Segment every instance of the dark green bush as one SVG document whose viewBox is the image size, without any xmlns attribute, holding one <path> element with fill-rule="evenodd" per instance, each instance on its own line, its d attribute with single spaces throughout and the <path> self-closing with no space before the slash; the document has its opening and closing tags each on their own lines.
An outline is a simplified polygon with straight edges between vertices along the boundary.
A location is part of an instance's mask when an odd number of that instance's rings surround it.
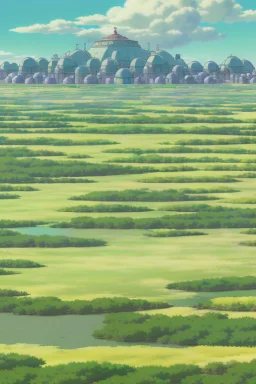
<svg viewBox="0 0 256 384">
<path fill-rule="evenodd" d="M 159 229 L 161 230 L 156 230 L 149 232 L 145 233 L 144 235 L 148 237 L 161 238 L 175 237 L 194 236 L 206 235 L 206 233 L 197 231 L 193 231 L 175 230 L 163 230 Z"/>
<path fill-rule="evenodd" d="M 168 289 L 172 289 L 188 291 L 197 292 L 215 292 L 230 291 L 249 290 L 256 289 L 256 277 L 252 276 L 239 277 L 235 277 L 227 277 L 207 279 L 180 282 L 172 283 L 167 286 Z"/>
<path fill-rule="evenodd" d="M 106 205 L 104 204 L 97 204 L 99 205 L 89 206 L 82 205 L 84 206 L 79 206 L 67 207 L 60 210 L 60 211 L 67 212 L 82 212 L 80 213 L 87 212 L 142 212 L 151 211 L 153 210 L 147 207 L 141 207 L 125 205 L 115 204 Z"/>
<path fill-rule="evenodd" d="M 107 313 L 128 312 L 146 310 L 164 308 L 170 308 L 169 304 L 161 302 L 149 302 L 145 300 L 132 300 L 125 298 L 100 298 L 89 301 L 83 300 L 63 301 L 55 297 L 24 298 L 2 297 L 0 299 L 0 313 L 11 313 L 19 315 L 48 316 L 66 315 L 71 314 L 77 315 L 100 314 Z"/>
<path fill-rule="evenodd" d="M 190 316 L 186 317 L 178 316 L 170 317 L 166 315 L 159 315 L 125 314 L 124 313 L 107 315 L 105 319 L 105 324 L 103 328 L 94 332 L 96 338 L 126 342 L 143 343 L 152 343 L 173 344 L 187 346 L 205 345 L 214 346 L 256 346 L 256 341 L 255 333 L 256 327 L 256 320 L 252 318 L 229 319 L 227 315 L 212 313 L 202 316 Z"/>
<path fill-rule="evenodd" d="M 23 296 L 27 296 L 30 295 L 26 292 L 22 292 L 14 290 L 2 289 L 0 289 L 0 297 L 14 297 Z"/>
<path fill-rule="evenodd" d="M 19 195 L 13 194 L 4 194 L 0 193 L 0 200 L 11 199 L 19 199 L 20 197 Z"/>
<path fill-rule="evenodd" d="M 0 261 L 0 267 L 3 268 L 40 268 L 45 266 L 38 263 L 32 261 L 19 259 L 15 260 L 9 259 L 3 259 L 1 260 Z"/>
<path fill-rule="evenodd" d="M 164 202 L 169 201 L 179 201 L 200 200 L 204 200 L 217 199 L 213 197 L 203 196 L 200 194 L 211 193 L 222 193 L 239 192 L 236 190 L 231 188 L 225 187 L 219 187 L 215 188 L 211 188 L 207 189 L 205 188 L 189 189 L 174 190 L 174 189 L 159 191 L 152 191 L 145 189 L 130 190 L 118 191 L 98 191 L 89 193 L 85 195 L 71 197 L 69 200 L 82 201 L 86 200 L 89 201 L 160 201 Z"/>
</svg>

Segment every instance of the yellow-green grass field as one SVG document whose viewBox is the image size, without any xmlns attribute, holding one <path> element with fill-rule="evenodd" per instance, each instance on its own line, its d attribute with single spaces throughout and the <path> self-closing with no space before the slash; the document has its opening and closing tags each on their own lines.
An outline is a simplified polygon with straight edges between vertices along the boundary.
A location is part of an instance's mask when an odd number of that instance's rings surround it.
<svg viewBox="0 0 256 384">
<path fill-rule="evenodd" d="M 64 152 L 65 156 L 37 158 L 64 162 L 114 163 L 116 158 L 131 158 L 131 154 L 106 153 L 105 150 L 130 148 L 157 149 L 174 145 L 180 140 L 215 140 L 245 137 L 256 138 L 248 133 L 243 135 L 190 133 L 189 129 L 205 126 L 218 129 L 236 127 L 255 133 L 256 111 L 242 111 L 242 106 L 255 107 L 255 90 L 254 86 L 152 87 L 124 87 L 34 86 L 30 87 L 1 85 L 2 94 L 0 98 L 0 136 L 12 139 L 32 139 L 40 137 L 80 141 L 100 139 L 115 141 L 117 145 L 75 145 L 65 146 L 43 145 L 22 145 L 32 150 L 50 150 Z M 46 226 L 23 231 L 35 234 L 47 234 L 104 239 L 109 245 L 99 248 L 77 248 L 45 249 L 41 248 L 1 249 L 1 259 L 25 259 L 45 264 L 47 268 L 20 270 L 20 274 L 0 277 L 1 288 L 24 290 L 35 296 L 54 296 L 69 300 L 119 296 L 131 298 L 144 298 L 151 301 L 164 300 L 179 307 L 158 311 L 172 316 L 178 314 L 185 316 L 192 314 L 201 314 L 208 311 L 198 311 L 191 306 L 199 300 L 219 297 L 224 300 L 233 293 L 222 292 L 210 294 L 166 290 L 166 285 L 170 282 L 228 276 L 245 276 L 255 274 L 255 248 L 239 245 L 242 241 L 253 240 L 255 236 L 242 234 L 243 228 L 203 228 L 207 236 L 167 238 L 151 238 L 144 236 L 146 229 L 119 230 L 115 229 L 50 229 Z M 40 190 L 35 192 L 18 192 L 20 200 L 0 200 L 0 220 L 40 220 L 50 224 L 66 221 L 76 217 L 110 217 L 151 218 L 177 214 L 164 209 L 177 205 L 205 204 L 235 208 L 256 208 L 255 204 L 245 204 L 250 199 L 256 199 L 256 178 L 241 178 L 237 183 L 142 183 L 137 180 L 155 177 L 187 177 L 228 175 L 235 178 L 252 171 L 242 170 L 208 170 L 212 165 L 245 167 L 247 160 L 256 160 L 256 155 L 228 153 L 180 153 L 176 154 L 158 154 L 165 157 L 184 157 L 191 160 L 206 157 L 242 160 L 240 163 L 201 162 L 148 164 L 133 163 L 123 164 L 138 167 L 150 166 L 164 171 L 168 167 L 187 165 L 197 169 L 189 172 L 163 172 L 84 177 L 97 182 L 89 184 L 76 183 L 48 184 L 35 183 L 30 185 Z M 202 346 L 178 349 L 145 346 L 123 347 L 92 347 L 70 350 L 61 350 L 56 346 L 16 345 L 0 345 L 0 352 L 26 353 L 45 358 L 48 364 L 92 360 L 127 363 L 137 366 L 147 364 L 169 365 L 179 363 L 196 363 L 202 365 L 212 361 L 227 361 L 231 360 L 248 361 L 256 357 L 255 348 L 207 347 Z M 60 212 L 62 208 L 81 205 L 112 204 L 116 202 L 73 201 L 68 198 L 96 191 L 118 191 L 147 188 L 153 191 L 207 188 L 230 187 L 239 192 L 212 193 L 218 200 L 171 202 L 134 201 L 117 203 L 152 208 L 150 212 L 88 213 Z M 184 128 L 189 132 L 185 134 L 135 134 L 87 133 L 87 129 L 94 128 L 106 129 L 117 126 L 124 127 L 143 126 L 143 127 Z M 198 118 L 199 122 L 173 124 L 106 123 L 112 111 L 116 111 L 114 116 L 133 120 L 136 116 L 145 115 L 152 118 L 164 116 L 182 116 Z M 61 122 L 64 115 L 70 118 L 69 128 L 78 128 L 85 133 L 61 133 L 62 127 L 56 128 L 58 132 L 40 133 L 44 128 L 37 128 L 36 123 L 44 123 L 39 117 L 32 121 L 30 117 L 42 112 L 47 116 L 58 115 Z M 201 148 L 239 148 L 256 150 L 256 142 L 251 144 L 209 145 Z M 216 115 L 194 114 L 181 114 L 187 108 L 211 110 L 216 108 Z M 234 122 L 206 122 L 210 117 L 235 118 Z M 86 121 L 93 116 L 107 119 L 105 124 Z M 91 155 L 89 159 L 67 159 L 72 154 Z M 234 292 L 233 296 L 255 296 L 253 292 Z M 18 118 L 5 120 L 9 111 L 18 112 Z M 110 113 L 87 114 L 91 107 Z M 231 115 L 224 116 L 218 115 L 218 109 L 229 111 Z M 0 153 L 5 148 L 15 148 L 17 145 L 0 145 Z M 14 131 L 1 133 L 11 124 L 11 129 L 21 123 Z M 245 314 L 228 312 L 231 317 L 245 316 Z M 30 128 L 22 128 L 22 124 L 32 124 Z M 25 129 L 29 133 L 19 133 L 19 129 Z M 84 119 L 80 122 L 74 121 L 76 117 Z M 78 107 L 82 110 L 83 114 L 78 114 Z M 45 128 L 49 131 L 55 128 Z"/>
</svg>

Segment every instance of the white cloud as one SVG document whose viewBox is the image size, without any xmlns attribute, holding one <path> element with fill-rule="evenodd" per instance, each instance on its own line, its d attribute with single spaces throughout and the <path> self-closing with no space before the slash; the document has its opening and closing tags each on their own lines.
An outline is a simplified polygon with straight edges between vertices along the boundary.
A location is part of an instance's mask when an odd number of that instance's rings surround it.
<svg viewBox="0 0 256 384">
<path fill-rule="evenodd" d="M 251 22 L 256 21 L 256 10 L 243 10 L 242 5 L 238 3 L 238 0 L 130 0 L 125 0 L 124 6 L 117 6 L 110 8 L 106 14 L 97 14 L 86 16 L 82 16 L 73 21 L 59 19 L 51 21 L 49 24 L 36 24 L 25 27 L 18 27 L 11 30 L 14 32 L 20 33 L 65 34 L 73 34 L 85 38 L 88 42 L 92 42 L 112 32 L 114 26 L 118 27 L 119 32 L 125 34 L 133 39 L 139 40 L 143 45 L 150 41 L 153 44 L 161 43 L 162 48 L 169 49 L 180 45 L 184 45 L 194 41 L 210 41 L 224 38 L 225 36 L 221 34 L 213 27 L 203 28 L 201 23 L 206 22 L 211 25 L 220 22 L 230 23 L 237 22 Z"/>
<path fill-rule="evenodd" d="M 7 52 L 2 50 L 0 50 L 0 59 L 8 57 L 9 57 L 13 54 L 11 52 Z"/>
</svg>

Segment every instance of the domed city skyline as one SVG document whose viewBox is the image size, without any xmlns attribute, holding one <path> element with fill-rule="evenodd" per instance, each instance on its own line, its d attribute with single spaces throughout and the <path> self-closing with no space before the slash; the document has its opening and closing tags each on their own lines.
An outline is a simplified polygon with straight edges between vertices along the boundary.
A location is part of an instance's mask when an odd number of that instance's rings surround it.
<svg viewBox="0 0 256 384">
<path fill-rule="evenodd" d="M 228 82 L 235 83 L 255 83 L 254 79 L 256 75 L 254 64 L 246 58 L 241 59 L 233 55 L 228 56 L 221 64 L 213 60 L 202 63 L 196 60 L 186 63 L 180 54 L 172 55 L 158 46 L 155 51 L 151 51 L 149 45 L 147 50 L 143 49 L 138 41 L 129 38 L 119 33 L 117 27 L 114 27 L 113 33 L 95 42 L 88 51 L 85 43 L 83 50 L 76 44 L 76 49 L 61 56 L 54 54 L 49 62 L 44 56 L 37 59 L 28 56 L 19 63 L 10 63 L 6 61 L 0 65 L 0 79 L 6 83 L 47 84 L 134 84 L 181 84 L 185 83 L 192 84 L 212 84 Z"/>
</svg>

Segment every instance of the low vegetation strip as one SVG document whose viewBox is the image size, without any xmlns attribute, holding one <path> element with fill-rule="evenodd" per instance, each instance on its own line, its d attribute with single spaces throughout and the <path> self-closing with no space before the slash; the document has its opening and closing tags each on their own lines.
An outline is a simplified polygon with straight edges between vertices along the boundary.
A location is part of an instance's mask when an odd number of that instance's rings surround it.
<svg viewBox="0 0 256 384">
<path fill-rule="evenodd" d="M 0 158 L 0 183 L 6 182 L 9 183 L 10 181 L 19 183 L 19 180 L 26 183 L 30 182 L 31 178 L 34 180 L 39 180 L 39 178 L 54 178 L 72 177 L 103 176 L 137 174 L 141 174 L 154 172 L 170 172 L 169 168 L 161 169 L 148 166 L 141 167 L 128 165 L 124 166 L 116 165 L 112 164 L 88 163 L 84 161 L 67 161 L 59 162 L 51 160 L 34 159 L 21 159 L 9 158 Z M 179 169 L 175 169 L 175 171 L 179 171 Z"/>
<path fill-rule="evenodd" d="M 79 315 L 98 314 L 123 312 L 127 312 L 157 309 L 172 307 L 168 304 L 163 302 L 149 302 L 145 300 L 121 298 L 100 298 L 89 301 L 84 300 L 64 301 L 56 297 L 24 298 L 1 297 L 0 300 L 0 313 L 11 313 L 19 315 L 46 316 L 66 315 L 71 314 Z"/>
<path fill-rule="evenodd" d="M 0 268 L 41 268 L 46 266 L 38 263 L 29 260 L 15 259 L 17 260 L 7 259 L 4 259 L 0 260 Z"/>
<path fill-rule="evenodd" d="M 256 247 L 256 240 L 252 240 L 254 241 L 246 241 L 240 242 L 240 245 L 245 246 Z"/>
<path fill-rule="evenodd" d="M 120 148 L 108 149 L 104 151 L 104 153 L 133 154 L 139 155 L 148 154 L 167 154 L 188 153 L 211 153 L 234 154 L 256 154 L 256 150 L 252 150 L 243 148 L 232 147 L 226 148 L 221 147 L 219 148 L 213 148 L 192 146 L 178 145 L 168 147 L 163 147 L 152 149 L 128 148 Z"/>
<path fill-rule="evenodd" d="M 0 192 L 13 192 L 11 191 L 29 192 L 38 191 L 38 189 L 30 186 L 20 186 L 4 185 L 0 185 Z"/>
<path fill-rule="evenodd" d="M 138 182 L 143 183 L 233 183 L 241 181 L 237 179 L 227 175 L 228 176 L 212 176 L 208 176 L 182 177 L 156 177 L 146 178 L 138 180 Z"/>
<path fill-rule="evenodd" d="M 89 384 L 93 383 L 104 384 L 166 384 L 170 383 L 181 384 L 255 384 L 256 376 L 256 364 L 255 359 L 248 363 L 242 363 L 235 361 L 223 363 L 217 362 L 210 363 L 204 367 L 200 367 L 196 365 L 181 364 L 168 367 L 158 366 L 154 366 L 134 367 L 126 365 L 106 363 L 98 363 L 94 361 L 76 363 L 74 362 L 64 365 L 46 366 L 46 361 L 28 355 L 8 354 L 0 354 L 0 361 L 1 377 L 3 383 L 14 384 L 43 384 L 48 383 L 69 384 Z"/>
<path fill-rule="evenodd" d="M 19 199 L 20 197 L 20 196 L 16 194 L 8 194 L 0 193 L 0 200 L 6 200 L 10 199 L 8 200 Z"/>
<path fill-rule="evenodd" d="M 215 298 L 208 301 L 204 301 L 199 303 L 197 306 L 198 309 L 211 309 L 215 310 L 232 311 L 255 312 L 256 310 L 256 297 L 252 296 L 253 297 L 233 297 Z"/>
<path fill-rule="evenodd" d="M 233 291 L 248 290 L 252 290 L 256 289 L 256 277 L 252 276 L 246 276 L 244 277 L 227 277 L 208 279 L 196 280 L 179 282 L 171 283 L 167 286 L 168 289 L 188 291 L 189 292 L 214 292 Z"/>
<path fill-rule="evenodd" d="M 26 296 L 30 295 L 26 292 L 14 290 L 4 289 L 0 289 L 0 297 L 13 297 Z"/>
<path fill-rule="evenodd" d="M 186 317 L 178 316 L 171 317 L 164 315 L 144 315 L 133 313 L 129 314 L 115 314 L 107 315 L 105 319 L 105 324 L 102 329 L 94 332 L 96 338 L 126 342 L 130 342 L 157 343 L 187 346 L 207 345 L 212 346 L 256 346 L 256 341 L 255 333 L 256 327 L 256 320 L 252 318 L 234 319 L 229 319 L 227 315 L 215 314 L 209 314 L 202 316 L 190 316 Z"/>
<path fill-rule="evenodd" d="M 10 220 L 0 220 L 0 229 L 7 228 L 14 228 L 31 227 L 35 227 L 41 225 L 48 224 L 42 221 L 24 220 L 20 221 Z M 6 233 L 2 236 L 6 236 L 7 235 Z M 2 230 L 1 233 L 3 233 Z"/>
<path fill-rule="evenodd" d="M 86 217 L 79 217 L 71 219 L 69 222 L 61 222 L 53 224 L 52 227 L 57 228 L 96 228 L 119 229 L 175 229 L 179 230 L 184 229 L 200 229 L 235 228 L 256 228 L 256 209 L 228 209 L 218 211 L 205 211 L 193 213 L 165 216 L 157 218 L 143 218 L 135 219 L 128 217 L 102 217 L 98 218 Z"/>
<path fill-rule="evenodd" d="M 0 271 L 0 276 L 11 275 L 19 273 L 17 272 L 6 270 L 1 268 Z"/>
<path fill-rule="evenodd" d="M 118 143 L 113 141 L 107 140 L 93 140 L 79 141 L 75 141 L 67 139 L 59 139 L 42 137 L 34 138 L 24 138 L 26 139 L 21 138 L 17 138 L 13 139 L 6 137 L 1 136 L 0 139 L 0 145 L 43 145 L 64 146 L 81 146 L 102 145 L 107 145 L 118 144 Z"/>
<path fill-rule="evenodd" d="M 195 236 L 206 235 L 206 233 L 197 231 L 189 231 L 177 230 L 159 229 L 161 230 L 156 230 L 145 233 L 144 236 L 158 238 L 180 237 L 191 236 Z"/>
<path fill-rule="evenodd" d="M 69 200 L 82 201 L 149 201 L 177 201 L 200 200 L 209 200 L 210 198 L 206 196 L 202 196 L 202 194 L 211 193 L 229 193 L 238 192 L 238 190 L 232 188 L 226 187 L 218 187 L 214 188 L 204 188 L 190 189 L 188 188 L 180 190 L 171 189 L 167 190 L 159 191 L 152 191 L 145 189 L 130 190 L 118 191 L 97 191 L 89 193 L 85 195 L 71 197 Z"/>
<path fill-rule="evenodd" d="M 0 248 L 53 248 L 78 247 L 95 247 L 104 246 L 108 243 L 102 240 L 90 239 L 76 238 L 60 236 L 50 236 L 46 235 L 42 236 L 34 236 L 23 234 L 17 232 L 13 232 L 13 234 L 5 235 L 1 235 L 0 231 Z"/>
<path fill-rule="evenodd" d="M 189 145 L 193 146 L 198 145 L 224 145 L 243 144 L 255 144 L 256 142 L 256 138 L 252 137 L 231 137 L 227 139 L 196 139 L 180 140 L 174 143 L 177 145 L 183 146 L 185 145 Z"/>
<path fill-rule="evenodd" d="M 60 152 L 45 150 L 40 150 L 34 151 L 29 149 L 25 147 L 18 147 L 14 148 L 10 147 L 3 147 L 5 148 L 1 148 L 0 155 L 0 157 L 16 157 L 14 158 L 21 157 L 19 158 L 26 157 L 45 157 L 50 156 L 48 157 L 61 156 L 65 156 L 65 152 Z"/>
<path fill-rule="evenodd" d="M 149 163 L 153 164 L 166 163 L 185 163 L 183 164 L 190 163 L 256 163 L 256 159 L 252 158 L 245 159 L 235 158 L 208 157 L 197 157 L 199 158 L 191 157 L 179 157 L 171 156 L 149 155 L 133 155 L 135 156 L 120 158 L 116 158 L 108 160 L 107 163 Z"/>
<path fill-rule="evenodd" d="M 59 211 L 68 212 L 75 212 L 79 213 L 90 212 L 102 213 L 107 212 L 144 212 L 151 211 L 153 210 L 147 207 L 133 206 L 128 205 L 112 204 L 108 205 L 104 204 L 99 204 L 97 205 L 92 206 L 86 205 L 82 205 L 78 206 L 68 207 L 62 209 Z"/>
</svg>

